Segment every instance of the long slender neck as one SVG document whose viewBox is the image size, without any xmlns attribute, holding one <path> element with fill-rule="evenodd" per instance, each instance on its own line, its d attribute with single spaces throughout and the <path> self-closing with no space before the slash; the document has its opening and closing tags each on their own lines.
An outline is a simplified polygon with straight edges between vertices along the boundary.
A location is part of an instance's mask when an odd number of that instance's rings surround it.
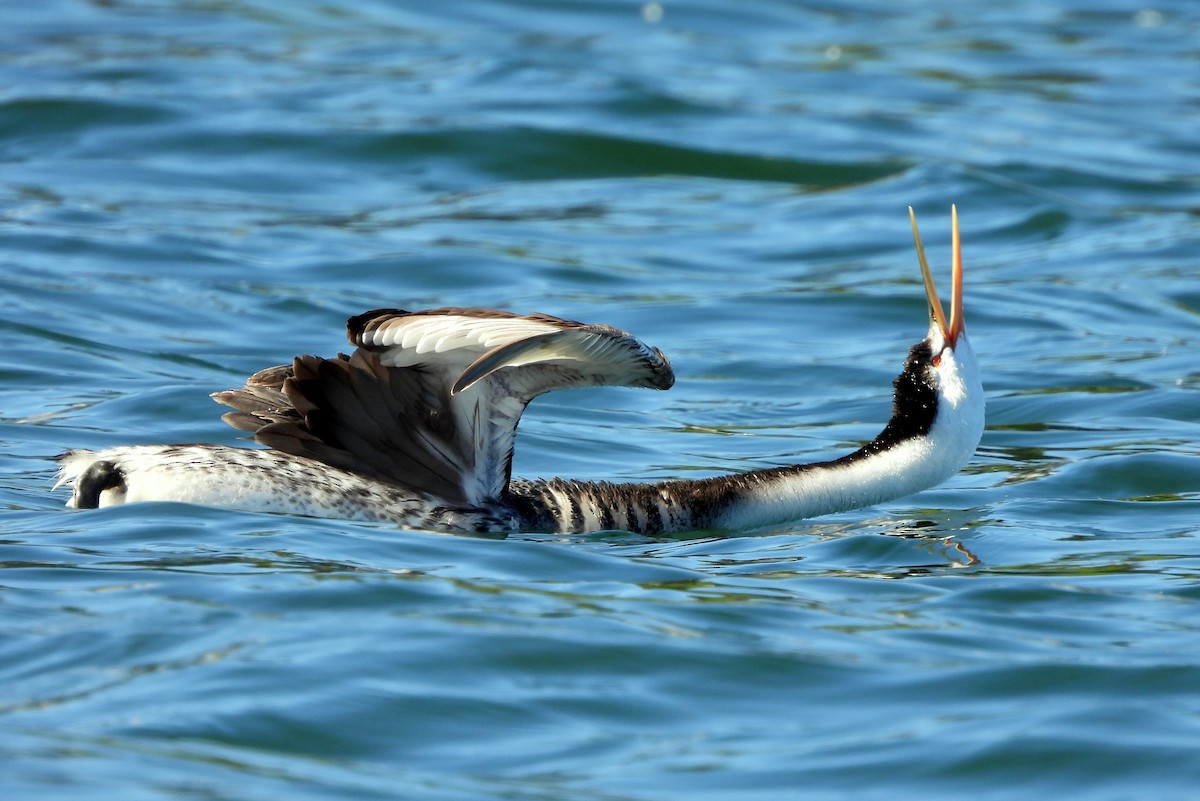
<svg viewBox="0 0 1200 801">
<path fill-rule="evenodd" d="M 704 479 L 630 484 L 562 480 L 512 482 L 509 499 L 526 528 L 567 532 L 616 529 L 648 533 L 674 532 L 706 528 L 747 529 L 863 507 L 908 495 L 944 481 L 963 467 L 977 447 L 983 427 L 983 397 L 974 360 L 964 335 L 955 354 L 944 352 L 935 377 L 928 340 L 913 347 L 903 372 L 896 379 L 892 419 L 871 443 L 846 456 L 830 461 L 778 467 Z"/>
<path fill-rule="evenodd" d="M 667 533 L 709 528 L 742 530 L 864 507 L 910 494 L 942 481 L 949 470 L 929 452 L 933 446 L 926 436 L 896 444 L 886 450 L 873 449 L 876 441 L 852 454 L 832 461 L 792 465 L 695 480 L 678 480 L 650 483 L 587 482 L 559 479 L 544 481 L 513 481 L 509 497 L 523 519 L 522 529 L 573 532 L 613 529 L 647 533 Z"/>
<path fill-rule="evenodd" d="M 982 428 L 982 389 L 964 392 L 960 381 L 951 381 L 949 387 L 938 386 L 948 377 L 961 378 L 955 364 L 949 364 L 943 374 L 935 375 L 931 342 L 927 339 L 912 347 L 903 370 L 894 381 L 893 410 L 887 426 L 869 443 L 853 453 L 832 461 L 795 465 L 734 476 L 724 507 L 714 514 L 713 526 L 724 528 L 746 528 L 828 514 L 868 506 L 908 495 L 939 483 L 958 471 L 974 451 Z M 971 439 L 971 431 L 963 432 L 963 415 L 972 416 L 978 405 L 978 425 L 972 423 L 967 427 L 980 429 Z M 973 357 L 965 345 L 968 367 L 973 369 Z"/>
<path fill-rule="evenodd" d="M 853 454 L 832 461 L 795 465 L 710 479 L 721 499 L 706 520 L 706 525 L 713 528 L 748 529 L 870 506 L 914 493 L 938 483 L 958 470 L 959 465 L 947 465 L 929 436 L 917 436 L 882 447 L 876 447 L 882 436 Z"/>
</svg>

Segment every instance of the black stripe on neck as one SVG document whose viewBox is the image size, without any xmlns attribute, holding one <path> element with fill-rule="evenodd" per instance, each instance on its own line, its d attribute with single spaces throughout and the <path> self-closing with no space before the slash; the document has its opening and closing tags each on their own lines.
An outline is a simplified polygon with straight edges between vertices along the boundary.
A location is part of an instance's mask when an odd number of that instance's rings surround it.
<svg viewBox="0 0 1200 801">
<path fill-rule="evenodd" d="M 894 381 L 893 409 L 891 418 L 883 430 L 872 441 L 855 452 L 835 461 L 844 463 L 886 451 L 905 441 L 928 434 L 936 418 L 938 410 L 938 395 L 933 376 L 932 351 L 929 340 L 924 340 L 911 348 L 903 370 Z"/>
</svg>

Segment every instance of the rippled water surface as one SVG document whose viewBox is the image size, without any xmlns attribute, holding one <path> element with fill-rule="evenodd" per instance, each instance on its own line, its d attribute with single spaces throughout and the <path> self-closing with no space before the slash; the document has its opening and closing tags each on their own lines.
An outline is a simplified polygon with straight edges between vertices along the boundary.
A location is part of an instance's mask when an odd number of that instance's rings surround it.
<svg viewBox="0 0 1200 801">
<path fill-rule="evenodd" d="M 11 799 L 866 799 L 1194 799 L 1200 786 L 1200 139 L 1200 7 L 1189 0 L 1134 4 L 1095 0 L 876 2 L 185 2 L 8 2 L 0 41 L 0 325 L 4 335 L 0 465 L 0 790 Z M 882 506 L 735 536 L 456 538 L 369 525 L 158 504 L 69 513 L 53 484 L 53 456 L 64 449 L 130 443 L 239 442 L 207 396 L 296 353 L 337 351 L 345 316 L 379 306 L 483 305 L 614 324 L 669 353 L 680 381 L 669 394 L 599 389 L 538 400 L 522 423 L 516 472 L 613 479 L 702 475 L 836 455 L 871 437 L 887 418 L 891 380 L 926 321 L 905 206 L 917 208 L 931 258 L 946 275 L 951 202 L 961 211 L 967 266 L 967 322 L 988 387 L 988 428 L 973 464 L 944 486 Z"/>
</svg>

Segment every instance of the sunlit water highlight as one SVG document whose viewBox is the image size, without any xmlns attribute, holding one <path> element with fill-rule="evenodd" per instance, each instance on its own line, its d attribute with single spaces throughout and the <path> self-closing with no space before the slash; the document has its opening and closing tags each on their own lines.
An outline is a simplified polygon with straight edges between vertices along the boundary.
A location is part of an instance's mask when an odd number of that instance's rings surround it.
<svg viewBox="0 0 1200 801">
<path fill-rule="evenodd" d="M 1194 135 L 1200 10 L 1183 0 L 1142 7 L 1110 2 L 733 4 L 435 3 L 84 3 L 65 0 L 10 7 L 0 50 L 0 170 L 4 520 L 0 536 L 0 787 L 5 798 L 818 799 L 1193 798 L 1200 783 L 1200 557 L 1198 186 L 1200 148 Z M 837 455 L 875 434 L 887 416 L 890 381 L 927 322 L 904 207 L 916 207 L 932 262 L 946 275 L 951 201 L 961 210 L 967 266 L 967 321 L 989 391 L 988 429 L 975 462 L 945 486 L 884 506 L 737 536 L 453 538 L 366 525 L 154 504 L 71 514 L 51 491 L 53 455 L 67 448 L 155 442 L 238 442 L 206 395 L 299 352 L 334 353 L 346 315 L 379 306 L 480 305 L 548 313 L 625 327 L 670 354 L 680 382 L 668 393 L 597 390 L 543 398 L 522 422 L 516 472 L 619 480 L 699 475 Z"/>
</svg>

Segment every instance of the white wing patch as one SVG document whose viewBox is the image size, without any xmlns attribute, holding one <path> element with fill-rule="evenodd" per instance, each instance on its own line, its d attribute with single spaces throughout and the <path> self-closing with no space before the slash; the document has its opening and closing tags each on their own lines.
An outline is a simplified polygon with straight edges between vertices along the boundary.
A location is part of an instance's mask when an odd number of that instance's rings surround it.
<svg viewBox="0 0 1200 801">
<path fill-rule="evenodd" d="M 458 315 L 414 315 L 393 319 L 363 334 L 355 344 L 374 349 L 383 349 L 380 360 L 387 366 L 404 367 L 437 361 L 447 365 L 458 364 L 465 367 L 489 350 L 533 336 L 552 333 L 560 329 L 552 324 L 520 318 L 477 318 Z"/>
</svg>

